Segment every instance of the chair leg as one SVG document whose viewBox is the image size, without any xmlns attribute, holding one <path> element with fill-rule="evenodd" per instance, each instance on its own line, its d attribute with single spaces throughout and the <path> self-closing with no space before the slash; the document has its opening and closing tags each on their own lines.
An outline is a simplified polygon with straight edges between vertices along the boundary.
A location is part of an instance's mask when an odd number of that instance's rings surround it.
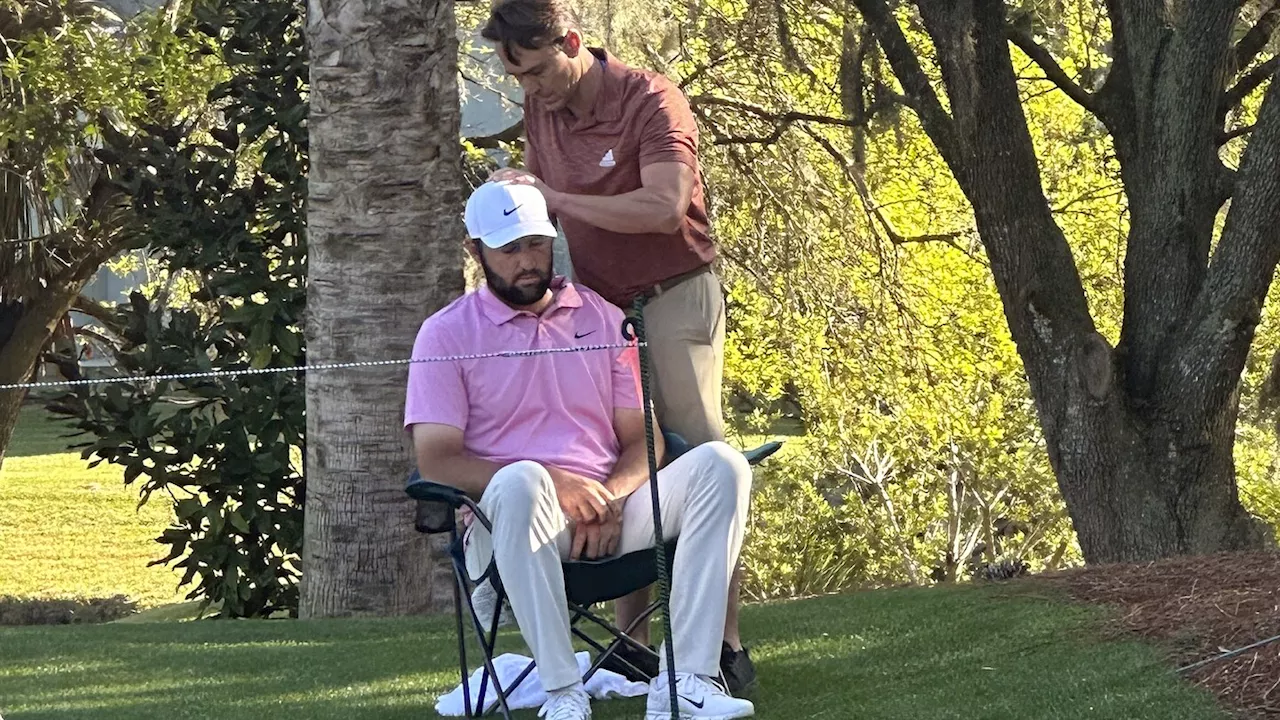
<svg viewBox="0 0 1280 720">
<path fill-rule="evenodd" d="M 505 590 L 499 584 L 496 606 L 497 611 L 490 630 L 489 641 L 487 651 L 491 656 L 496 643 L 498 618 L 502 615 L 503 606 L 508 600 Z M 536 666 L 536 662 L 530 661 L 523 670 L 505 689 L 506 694 L 512 694 L 529 676 Z M 481 689 L 482 693 L 484 689 L 483 683 Z"/>
<path fill-rule="evenodd" d="M 497 600 L 495 605 L 496 611 L 490 621 L 490 625 L 484 645 L 484 652 L 491 658 L 496 645 L 498 627 L 506 597 L 505 592 L 500 583 L 493 583 L 497 589 Z M 483 706 L 483 699 L 488 679 L 487 671 L 482 676 L 482 681 L 480 690 L 481 706 Z M 506 687 L 504 691 L 508 695 L 515 691 L 515 684 Z M 524 675 L 520 675 L 519 681 L 523 679 Z"/>
<path fill-rule="evenodd" d="M 649 652 L 649 648 L 639 643 L 616 628 L 575 603 L 569 602 L 570 609 L 575 615 L 575 619 L 586 619 L 592 622 L 612 635 L 619 644 L 625 644 L 639 651 Z M 658 608 L 658 604 L 654 603 L 642 614 L 641 618 L 648 617 Z M 632 631 L 638 623 L 640 618 L 627 629 Z"/>
<path fill-rule="evenodd" d="M 584 684 L 588 682 L 610 657 L 614 657 L 633 672 L 644 674 L 625 658 L 615 653 L 621 645 L 618 640 L 606 647 L 575 626 L 572 631 L 575 636 L 594 648 L 598 653 L 595 661 L 581 679 Z"/>
<path fill-rule="evenodd" d="M 654 602 L 631 623 L 625 631 L 620 631 L 615 627 L 597 617 L 588 610 L 570 601 L 570 608 L 574 615 L 571 621 L 575 635 L 594 647 L 600 654 L 584 676 L 583 683 L 587 682 L 610 657 L 615 657 L 622 663 L 638 674 L 645 674 L 624 658 L 615 654 L 624 646 L 628 646 L 641 653 L 657 656 L 651 649 L 639 643 L 629 636 L 629 633 L 645 619 L 651 616 L 659 607 L 660 603 Z M 587 619 L 609 632 L 614 638 L 610 645 L 606 648 L 577 628 L 576 624 L 579 619 Z"/>
<path fill-rule="evenodd" d="M 502 593 L 499 591 L 499 599 L 497 605 L 497 611 L 490 622 L 490 627 L 488 631 L 487 638 L 483 640 L 483 648 L 486 656 L 492 657 L 496 642 L 498 623 L 501 615 Z M 482 680 L 479 695 L 478 705 L 483 708 L 483 699 L 486 692 L 489 676 L 487 669 L 482 675 Z M 514 689 L 509 687 L 505 691 L 509 693 Z M 495 679 L 494 677 L 496 687 L 496 676 Z"/>
<path fill-rule="evenodd" d="M 520 684 L 529 676 L 536 666 L 536 662 L 531 660 L 524 669 L 510 685 L 506 690 L 509 693 L 513 693 Z"/>
<path fill-rule="evenodd" d="M 484 713 L 483 696 L 488 679 L 492 679 L 503 717 L 507 720 L 511 720 L 510 710 L 508 706 L 506 693 L 502 687 L 492 661 L 492 648 L 495 642 L 486 642 L 485 633 L 470 597 L 465 600 L 473 629 L 483 651 L 483 658 L 485 671 L 482 675 L 482 684 L 480 696 L 476 707 L 477 717 Z M 453 568 L 456 582 L 462 587 L 466 587 L 463 580 L 464 574 L 455 561 Z"/>
<path fill-rule="evenodd" d="M 465 587 L 454 581 L 453 586 L 456 626 L 459 656 L 461 681 L 464 698 L 464 709 L 465 717 L 473 717 L 468 676 L 468 665 L 466 657 L 466 647 L 462 615 L 463 610 L 461 597 Z"/>
</svg>

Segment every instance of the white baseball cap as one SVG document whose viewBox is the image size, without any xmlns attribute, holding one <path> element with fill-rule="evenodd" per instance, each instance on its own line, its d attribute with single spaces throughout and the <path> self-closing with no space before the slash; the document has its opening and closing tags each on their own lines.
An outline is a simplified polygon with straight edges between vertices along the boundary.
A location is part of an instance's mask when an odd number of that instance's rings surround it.
<svg viewBox="0 0 1280 720">
<path fill-rule="evenodd" d="M 467 202 L 465 213 L 465 224 L 470 237 L 479 240 L 491 249 L 500 248 L 523 237 L 536 236 L 553 238 L 557 237 L 557 230 L 550 220 L 545 200 L 541 192 L 531 184 L 507 182 L 487 182 L 474 191 Z"/>
</svg>

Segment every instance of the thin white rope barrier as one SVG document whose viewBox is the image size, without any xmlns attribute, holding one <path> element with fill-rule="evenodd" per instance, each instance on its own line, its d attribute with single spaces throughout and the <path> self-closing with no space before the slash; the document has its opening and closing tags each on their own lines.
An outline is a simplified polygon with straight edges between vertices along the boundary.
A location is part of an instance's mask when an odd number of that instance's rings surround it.
<svg viewBox="0 0 1280 720">
<path fill-rule="evenodd" d="M 616 343 L 540 349 L 502 351 L 487 353 L 388 360 L 313 364 L 284 367 L 254 368 L 148 375 L 138 375 L 91 379 L 0 384 L 0 391 L 11 390 L 150 382 L 300 372 L 310 372 L 357 368 L 366 368 L 436 362 L 452 362 L 499 358 L 516 358 L 542 355 L 623 349 L 638 347 L 641 343 Z"/>
</svg>

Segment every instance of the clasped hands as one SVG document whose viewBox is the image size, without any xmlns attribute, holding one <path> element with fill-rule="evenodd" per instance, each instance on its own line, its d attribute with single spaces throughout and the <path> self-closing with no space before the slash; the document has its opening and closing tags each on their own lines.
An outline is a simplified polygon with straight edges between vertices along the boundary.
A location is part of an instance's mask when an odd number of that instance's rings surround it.
<svg viewBox="0 0 1280 720">
<path fill-rule="evenodd" d="M 548 467 L 562 510 L 572 522 L 573 534 L 570 560 L 605 558 L 612 555 L 617 551 L 621 535 L 622 499 L 615 497 L 604 484 L 559 468 Z"/>
</svg>

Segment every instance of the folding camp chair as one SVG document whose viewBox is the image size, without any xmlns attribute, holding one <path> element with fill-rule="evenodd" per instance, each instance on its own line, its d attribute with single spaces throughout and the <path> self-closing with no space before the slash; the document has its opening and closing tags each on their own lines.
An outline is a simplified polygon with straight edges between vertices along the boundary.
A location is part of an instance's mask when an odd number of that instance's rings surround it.
<svg viewBox="0 0 1280 720">
<path fill-rule="evenodd" d="M 500 683 L 493 665 L 493 653 L 506 594 L 492 559 L 480 578 L 472 582 L 466 569 L 462 534 L 457 527 L 456 512 L 464 506 L 471 509 L 477 521 L 490 531 L 491 523 L 475 502 L 456 488 L 424 480 L 416 469 L 407 480 L 406 493 L 418 501 L 415 526 L 418 531 L 430 534 L 449 533 L 449 552 L 454 578 L 454 599 L 461 679 L 466 717 L 485 716 L 485 698 L 490 685 L 504 718 L 511 718 L 507 698 L 528 676 L 534 668 L 532 661 L 506 688 Z M 598 655 L 583 677 L 584 685 L 611 657 L 641 677 L 650 675 L 616 653 L 625 646 L 649 658 L 655 667 L 659 657 L 653 650 L 631 639 L 628 634 L 662 605 L 658 599 L 651 603 L 629 627 L 621 629 L 591 611 L 592 606 L 614 600 L 651 585 L 658 580 L 656 548 L 649 548 L 617 557 L 598 560 L 567 561 L 562 564 L 572 633 L 597 651 Z M 463 605 L 471 629 L 480 647 L 484 668 L 475 704 L 469 687 Z M 495 611 L 487 626 L 473 605 L 471 592 L 475 584 L 490 580 L 498 594 Z M 780 450 L 781 442 L 771 442 L 744 453 L 752 466 Z M 668 460 L 685 453 L 690 447 L 677 435 L 664 433 Z M 586 621 L 606 631 L 613 639 L 608 645 L 603 645 L 579 627 L 579 621 Z M 676 540 L 665 544 L 668 573 L 675 554 Z"/>
</svg>

